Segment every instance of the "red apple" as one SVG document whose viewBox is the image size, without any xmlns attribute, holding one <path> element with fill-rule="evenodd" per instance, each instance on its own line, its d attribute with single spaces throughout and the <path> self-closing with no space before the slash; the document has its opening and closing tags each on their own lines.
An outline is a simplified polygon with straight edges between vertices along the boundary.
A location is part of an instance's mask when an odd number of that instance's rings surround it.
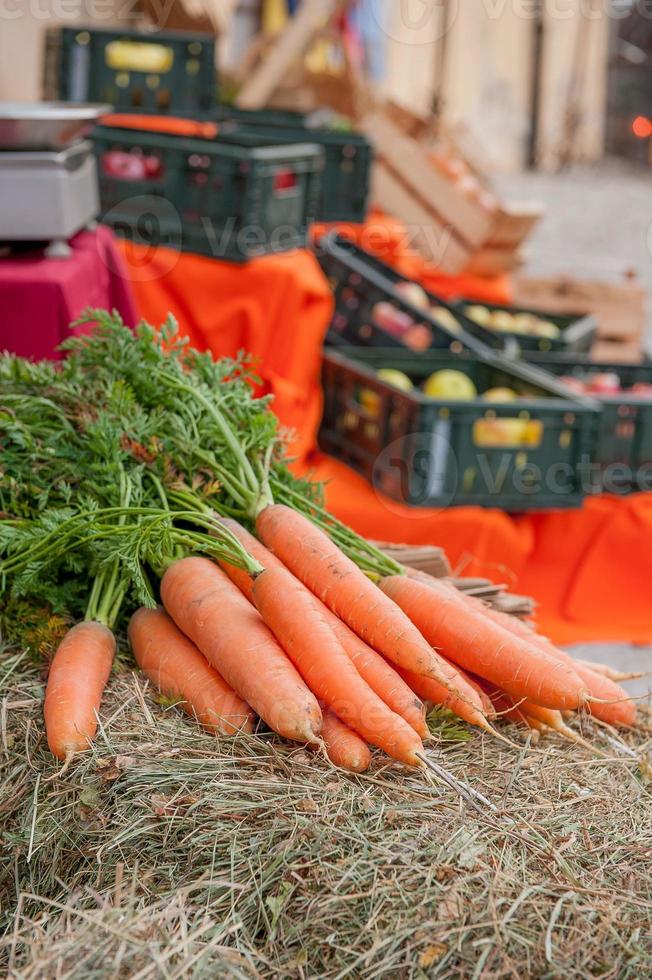
<svg viewBox="0 0 652 980">
<path fill-rule="evenodd" d="M 406 313 L 398 309 L 390 303 L 385 301 L 381 301 L 374 306 L 372 310 L 372 319 L 375 325 L 385 330 L 393 336 L 400 338 L 409 329 L 414 326 L 414 320 Z"/>
<path fill-rule="evenodd" d="M 592 375 L 587 386 L 590 393 L 608 396 L 618 394 L 621 390 L 620 380 L 618 375 L 614 372 L 606 372 Z"/>
<path fill-rule="evenodd" d="M 644 382 L 637 382 L 629 389 L 628 394 L 636 395 L 645 398 L 652 398 L 652 383 Z"/>
<path fill-rule="evenodd" d="M 577 377 L 571 376 L 562 376 L 558 379 L 573 391 L 579 394 L 585 394 L 587 389 L 586 383 Z"/>
</svg>

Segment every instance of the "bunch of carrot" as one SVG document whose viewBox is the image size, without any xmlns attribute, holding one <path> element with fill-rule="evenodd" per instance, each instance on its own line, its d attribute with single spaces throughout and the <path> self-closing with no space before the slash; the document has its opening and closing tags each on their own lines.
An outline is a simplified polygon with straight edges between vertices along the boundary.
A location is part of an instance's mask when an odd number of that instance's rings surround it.
<svg viewBox="0 0 652 980">
<path fill-rule="evenodd" d="M 288 507 L 272 504 L 262 510 L 256 522 L 257 538 L 232 519 L 221 520 L 261 568 L 258 573 L 200 556 L 183 557 L 169 565 L 160 582 L 161 607 L 139 609 L 131 618 L 128 633 L 135 660 L 156 689 L 174 699 L 207 730 L 226 735 L 251 731 L 256 714 L 281 737 L 314 746 L 323 745 L 334 765 L 360 773 L 370 765 L 369 744 L 404 764 L 417 767 L 424 763 L 423 739 L 428 736 L 423 702 L 445 706 L 472 725 L 492 732 L 491 720 L 503 714 L 538 731 L 549 730 L 582 741 L 564 722 L 564 712 L 586 709 L 610 724 L 635 725 L 635 707 L 614 680 L 563 653 L 522 623 L 495 612 L 434 578 L 430 584 L 403 574 L 372 582 L 321 530 Z M 70 632 L 55 656 L 46 698 L 46 722 L 50 747 L 59 756 L 84 748 L 93 734 L 101 689 L 107 678 L 112 638 L 103 627 L 86 624 Z M 67 671 L 69 690 L 60 680 Z"/>
<path fill-rule="evenodd" d="M 143 324 L 132 333 L 114 317 L 93 310 L 94 334 L 70 342 L 68 358 L 56 366 L 0 357 L 2 466 L 0 473 L 0 597 L 29 597 L 78 622 L 64 637 L 53 658 L 45 697 L 45 722 L 50 749 L 62 760 L 87 747 L 95 735 L 101 699 L 116 651 L 115 633 L 125 624 L 136 661 L 155 687 L 176 700 L 208 730 L 225 735 L 253 730 L 256 716 L 281 737 L 324 748 L 335 764 L 357 772 L 369 767 L 369 744 L 409 766 L 427 765 L 425 703 L 445 706 L 469 724 L 495 735 L 494 721 L 503 713 L 536 728 L 572 737 L 563 715 L 585 709 L 607 724 L 635 725 L 635 708 L 613 677 L 572 659 L 522 623 L 493 611 L 442 582 L 413 575 L 329 515 L 319 502 L 317 488 L 292 478 L 284 462 L 277 426 L 265 399 L 255 399 L 243 361 L 216 361 L 183 347 L 171 326 L 159 332 Z"/>
</svg>

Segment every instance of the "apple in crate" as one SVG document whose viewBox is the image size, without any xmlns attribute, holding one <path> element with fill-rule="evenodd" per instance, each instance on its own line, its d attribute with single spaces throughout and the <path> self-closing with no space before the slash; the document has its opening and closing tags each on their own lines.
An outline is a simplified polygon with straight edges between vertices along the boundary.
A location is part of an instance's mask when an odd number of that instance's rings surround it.
<svg viewBox="0 0 652 980">
<path fill-rule="evenodd" d="M 396 338 L 401 339 L 407 331 L 414 327 L 414 321 L 410 315 L 398 309 L 392 304 L 386 301 L 381 301 L 374 305 L 372 312 L 372 320 L 374 324 Z"/>
<path fill-rule="evenodd" d="M 413 388 L 413 384 L 410 378 L 405 374 L 399 370 L 390 368 L 377 370 L 377 375 L 378 379 L 402 391 L 409 391 Z M 362 388 L 359 393 L 359 401 L 361 405 L 369 415 L 378 416 L 380 409 L 380 398 L 378 393 L 368 388 Z"/>
<path fill-rule="evenodd" d="M 426 381 L 423 386 L 424 394 L 433 398 L 459 401 L 471 400 L 477 397 L 477 390 L 473 381 L 463 372 L 452 369 L 444 369 L 433 373 Z"/>
<path fill-rule="evenodd" d="M 640 397 L 648 399 L 652 399 L 652 383 L 646 382 L 637 382 L 630 388 L 628 393 Z"/>
<path fill-rule="evenodd" d="M 418 283 L 407 281 L 397 283 L 395 289 L 404 301 L 409 303 L 420 310 L 429 311 L 430 307 L 430 301 L 424 289 Z"/>
<path fill-rule="evenodd" d="M 565 384 L 570 390 L 578 394 L 585 394 L 587 390 L 587 384 L 582 380 L 574 376 L 560 376 L 559 380 Z"/>
<path fill-rule="evenodd" d="M 516 391 L 507 387 L 495 387 L 485 391 L 482 396 L 483 400 L 500 403 L 516 401 L 519 397 Z"/>
<path fill-rule="evenodd" d="M 588 383 L 587 390 L 593 394 L 607 396 L 612 396 L 621 392 L 620 377 L 614 372 L 602 372 L 591 376 Z"/>
</svg>

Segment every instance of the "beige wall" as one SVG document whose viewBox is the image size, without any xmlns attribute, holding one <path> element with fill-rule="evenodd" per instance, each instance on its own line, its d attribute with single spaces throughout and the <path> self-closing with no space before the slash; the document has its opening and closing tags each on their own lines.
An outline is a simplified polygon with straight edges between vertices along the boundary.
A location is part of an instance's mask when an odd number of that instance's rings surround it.
<svg viewBox="0 0 652 980">
<path fill-rule="evenodd" d="M 33 101 L 41 98 L 42 63 L 45 30 L 52 26 L 96 23 L 100 26 L 109 26 L 113 24 L 138 23 L 134 18 L 135 0 L 0 0 L 0 100 L 17 101 Z"/>
<path fill-rule="evenodd" d="M 565 8 L 573 14 L 564 18 L 548 15 L 545 22 L 545 50 L 542 86 L 539 152 L 541 165 L 545 168 L 554 168 L 563 156 L 570 136 L 572 158 L 592 160 L 598 158 L 603 154 L 605 125 L 609 19 L 604 13 L 606 4 L 597 1 L 593 6 L 598 16 L 591 16 L 591 5 L 584 0 L 565 0 Z"/>
<path fill-rule="evenodd" d="M 506 170 L 519 168 L 525 161 L 529 125 L 533 28 L 531 0 L 449 0 L 451 15 L 448 35 L 444 89 L 444 115 L 453 123 L 463 123 L 485 153 L 489 167 Z M 572 127 L 574 156 L 593 160 L 603 153 L 607 47 L 609 24 L 604 0 L 544 0 L 544 47 L 539 150 L 543 166 L 555 168 L 563 141 L 569 91 L 576 93 L 579 99 L 578 122 Z M 437 53 L 432 37 L 441 24 L 436 18 L 440 3 L 427 4 L 424 0 L 392 0 L 392 13 L 389 24 L 387 93 L 415 110 L 426 110 L 431 105 Z M 430 17 L 423 12 L 430 6 Z"/>
</svg>

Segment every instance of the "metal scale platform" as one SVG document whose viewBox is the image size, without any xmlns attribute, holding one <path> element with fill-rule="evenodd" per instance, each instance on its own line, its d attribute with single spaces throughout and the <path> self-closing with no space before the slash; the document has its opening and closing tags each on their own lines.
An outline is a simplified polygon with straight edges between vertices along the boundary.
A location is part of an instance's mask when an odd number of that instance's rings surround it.
<svg viewBox="0 0 652 980">
<path fill-rule="evenodd" d="M 10 248 L 32 243 L 45 244 L 48 256 L 65 257 L 71 253 L 68 242 L 76 233 L 93 223 L 99 211 L 97 171 L 91 144 L 84 138 L 99 117 L 112 109 L 107 105 L 52 103 L 36 103 L 30 104 L 0 103 L 0 243 Z"/>
</svg>

